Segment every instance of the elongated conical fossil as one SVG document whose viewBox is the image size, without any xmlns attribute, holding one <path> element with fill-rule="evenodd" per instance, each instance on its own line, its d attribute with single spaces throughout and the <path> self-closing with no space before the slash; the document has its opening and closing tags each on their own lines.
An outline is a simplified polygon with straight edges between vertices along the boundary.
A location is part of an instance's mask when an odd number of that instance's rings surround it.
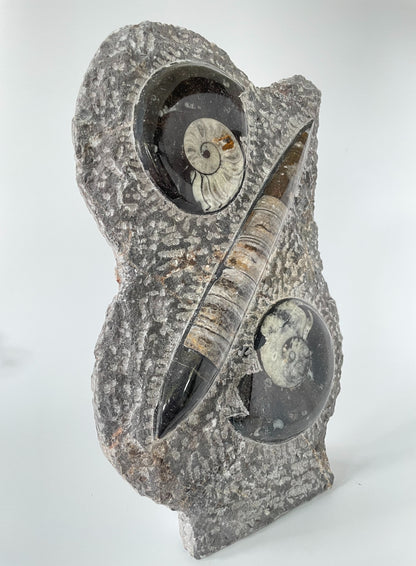
<svg viewBox="0 0 416 566">
<path fill-rule="evenodd" d="M 155 421 L 156 435 L 161 438 L 181 422 L 205 395 L 224 363 L 269 259 L 275 248 L 279 234 L 292 201 L 302 171 L 308 144 L 311 123 L 301 130 L 286 150 L 262 188 L 258 197 L 224 259 L 219 266 L 202 298 L 174 356 L 164 382 L 161 400 L 156 410 Z"/>
<path fill-rule="evenodd" d="M 80 91 L 73 126 L 78 182 L 88 206 L 116 256 L 119 289 L 110 306 L 95 351 L 96 360 L 92 380 L 97 435 L 107 459 L 138 492 L 179 511 L 180 532 L 186 549 L 197 558 L 206 556 L 259 529 L 296 506 L 331 487 L 332 477 L 324 442 L 328 421 L 334 410 L 341 374 L 342 352 L 337 310 L 323 275 L 314 213 L 320 92 L 308 79 L 297 75 L 258 89 L 220 47 L 189 30 L 150 21 L 118 30 L 103 42 L 89 67 Z"/>
</svg>

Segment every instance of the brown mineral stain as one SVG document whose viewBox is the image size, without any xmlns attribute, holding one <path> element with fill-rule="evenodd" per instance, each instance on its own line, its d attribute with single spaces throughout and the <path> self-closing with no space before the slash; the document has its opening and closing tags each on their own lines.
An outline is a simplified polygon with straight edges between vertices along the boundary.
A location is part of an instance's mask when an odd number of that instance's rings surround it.
<svg viewBox="0 0 416 566">
<path fill-rule="evenodd" d="M 194 252 L 188 253 L 184 252 L 181 256 L 171 259 L 169 263 L 169 269 L 166 275 L 160 277 L 163 284 L 166 280 L 172 276 L 176 273 L 195 266 L 197 261 L 196 259 L 196 255 Z"/>
<path fill-rule="evenodd" d="M 261 251 L 259 248 L 252 245 L 244 242 L 242 245 L 242 247 L 243 247 L 249 251 L 257 254 L 261 253 Z"/>
<path fill-rule="evenodd" d="M 225 151 L 234 147 L 234 142 L 229 135 L 225 135 L 217 139 L 216 137 L 212 142 L 217 143 L 224 142 L 222 145 L 222 150 Z"/>
<path fill-rule="evenodd" d="M 112 435 L 113 442 L 112 443 L 109 447 L 111 449 L 113 449 L 117 447 L 119 443 L 119 436 L 121 435 L 123 431 L 122 427 L 119 427 Z"/>
<path fill-rule="evenodd" d="M 220 262 L 223 258 L 224 257 L 224 253 L 220 250 L 219 249 L 215 249 L 213 253 L 213 255 L 216 261 Z"/>
<path fill-rule="evenodd" d="M 301 158 L 304 147 L 308 137 L 308 132 L 306 130 L 299 134 L 290 148 L 284 155 L 276 171 L 264 189 L 264 195 L 272 196 L 276 198 L 281 199 L 285 193 L 292 179 L 297 166 Z"/>
</svg>

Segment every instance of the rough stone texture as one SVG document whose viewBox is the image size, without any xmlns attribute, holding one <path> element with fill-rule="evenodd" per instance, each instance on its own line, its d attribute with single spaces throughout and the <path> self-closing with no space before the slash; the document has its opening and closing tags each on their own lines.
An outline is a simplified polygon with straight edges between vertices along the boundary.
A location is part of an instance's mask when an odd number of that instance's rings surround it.
<svg viewBox="0 0 416 566">
<path fill-rule="evenodd" d="M 299 75 L 261 89 L 254 87 L 223 51 L 193 32 L 171 26 L 147 22 L 119 30 L 104 41 L 90 65 L 79 94 L 73 128 L 78 182 L 84 197 L 101 230 L 115 252 L 120 288 L 109 309 L 95 351 L 96 363 L 93 375 L 94 406 L 98 436 L 105 455 L 138 492 L 179 511 L 180 530 L 186 549 L 197 558 L 207 555 L 258 529 L 299 504 L 330 487 L 333 479 L 323 441 L 338 391 L 342 356 L 337 311 L 322 275 L 322 266 L 317 245 L 317 228 L 313 218 L 316 175 L 316 136 L 320 95 L 314 85 Z M 159 68 L 178 61 L 192 61 L 212 64 L 244 87 L 243 100 L 249 131 L 244 143 L 247 165 L 244 184 L 233 202 L 218 213 L 204 216 L 188 214 L 164 197 L 142 166 L 133 132 L 134 109 L 144 82 Z M 174 351 L 211 276 L 231 244 L 263 182 L 296 133 L 311 119 L 315 121 L 308 156 L 294 205 L 283 228 L 276 251 L 270 261 L 227 360 L 203 402 L 173 431 L 161 440 L 153 438 L 153 417 L 160 397 L 163 380 Z M 230 423 L 229 417 L 248 414 L 237 392 L 238 382 L 254 362 L 253 337 L 260 320 L 270 306 L 285 297 L 301 298 L 318 311 L 330 330 L 334 348 L 335 372 L 329 399 L 313 426 L 290 440 L 274 444 L 257 442 L 241 436 Z"/>
</svg>

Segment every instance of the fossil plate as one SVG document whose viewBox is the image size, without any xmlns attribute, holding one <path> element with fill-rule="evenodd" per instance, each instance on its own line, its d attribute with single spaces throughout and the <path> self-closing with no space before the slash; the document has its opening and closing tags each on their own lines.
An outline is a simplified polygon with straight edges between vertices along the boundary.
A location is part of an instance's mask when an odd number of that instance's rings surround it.
<svg viewBox="0 0 416 566">
<path fill-rule="evenodd" d="M 313 212 L 316 175 L 319 91 L 300 75 L 257 89 L 220 49 L 189 30 L 147 22 L 118 30 L 103 42 L 89 67 L 78 97 L 73 129 L 78 184 L 93 215 L 116 255 L 119 290 L 110 306 L 96 348 L 96 362 L 93 375 L 94 407 L 99 440 L 106 456 L 137 491 L 179 512 L 180 529 L 185 547 L 197 558 L 205 556 L 264 526 L 282 514 L 331 486 L 333 478 L 325 452 L 324 435 L 338 394 L 342 355 L 337 312 L 323 276 Z"/>
</svg>

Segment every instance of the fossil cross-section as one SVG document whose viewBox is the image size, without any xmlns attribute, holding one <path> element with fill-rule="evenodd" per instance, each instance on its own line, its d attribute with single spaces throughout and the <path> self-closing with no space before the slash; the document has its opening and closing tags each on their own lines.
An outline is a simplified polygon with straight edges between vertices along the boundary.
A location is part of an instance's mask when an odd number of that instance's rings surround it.
<svg viewBox="0 0 416 566">
<path fill-rule="evenodd" d="M 100 443 L 106 456 L 137 491 L 179 512 L 180 529 L 185 547 L 197 558 L 207 555 L 266 525 L 285 512 L 330 487 L 333 479 L 323 441 L 339 388 L 342 354 L 336 307 L 323 277 L 313 214 L 317 156 L 316 151 L 320 94 L 314 85 L 299 75 L 257 89 L 220 49 L 193 32 L 176 27 L 148 22 L 119 30 L 104 41 L 90 65 L 79 94 L 73 128 L 78 184 L 89 207 L 116 256 L 119 290 L 108 310 L 97 345 L 93 382 L 95 416 Z"/>
</svg>

